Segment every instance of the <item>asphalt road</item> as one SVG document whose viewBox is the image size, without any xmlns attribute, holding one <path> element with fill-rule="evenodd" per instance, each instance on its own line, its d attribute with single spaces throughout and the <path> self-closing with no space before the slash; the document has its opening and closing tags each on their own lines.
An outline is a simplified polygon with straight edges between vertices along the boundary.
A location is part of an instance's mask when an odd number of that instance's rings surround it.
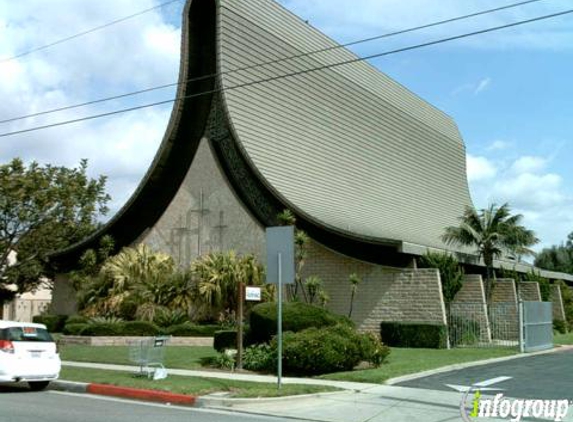
<svg viewBox="0 0 573 422">
<path fill-rule="evenodd" d="M 573 400 L 573 351 L 564 351 L 512 360 L 505 362 L 444 373 L 398 384 L 399 386 L 434 390 L 453 391 L 445 384 L 468 386 L 480 382 L 504 376 L 513 378 L 493 386 L 504 389 L 504 396 L 528 399 L 566 399 Z"/>
<path fill-rule="evenodd" d="M 212 411 L 204 409 L 185 408 L 139 402 L 127 401 L 95 396 L 54 392 L 31 392 L 24 388 L 0 387 L 0 422 L 103 422 L 107 421 L 122 422 L 245 422 L 281 422 L 287 420 L 277 418 Z"/>
</svg>

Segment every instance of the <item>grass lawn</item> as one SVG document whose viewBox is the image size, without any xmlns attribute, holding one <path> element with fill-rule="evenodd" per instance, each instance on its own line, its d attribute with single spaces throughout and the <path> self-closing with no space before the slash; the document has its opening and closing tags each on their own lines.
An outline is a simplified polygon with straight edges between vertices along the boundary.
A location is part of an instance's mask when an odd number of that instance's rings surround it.
<svg viewBox="0 0 573 422">
<path fill-rule="evenodd" d="M 516 349 L 467 349 L 463 348 L 447 350 L 429 349 L 419 349 L 393 348 L 386 363 L 379 368 L 373 369 L 358 370 L 350 372 L 343 372 L 325 375 L 321 378 L 337 380 L 376 383 L 382 383 L 391 378 L 437 368 L 453 364 L 461 363 L 499 357 L 509 356 L 517 353 Z"/>
<path fill-rule="evenodd" d="M 96 346 L 65 345 L 60 347 L 60 351 L 61 359 L 69 361 L 101 363 L 128 365 L 134 365 L 129 359 L 129 347 L 125 346 Z M 211 347 L 191 346 L 187 347 L 183 346 L 172 346 L 166 348 L 164 364 L 167 368 L 180 369 L 201 369 L 200 359 L 204 358 L 211 357 L 216 355 L 216 351 Z"/>
<path fill-rule="evenodd" d="M 137 388 L 166 391 L 183 394 L 204 395 L 216 392 L 229 392 L 233 398 L 273 397 L 339 391 L 335 388 L 326 386 L 295 385 L 284 384 L 279 392 L 276 384 L 250 382 L 192 377 L 175 376 L 169 375 L 167 379 L 154 381 L 146 378 L 136 377 L 128 372 L 110 371 L 91 369 L 63 367 L 59 379 L 70 381 L 95 383 Z"/>
<path fill-rule="evenodd" d="M 554 337 L 554 343 L 557 345 L 573 345 L 573 332 L 569 332 L 571 333 L 563 334 L 556 334 Z"/>
</svg>

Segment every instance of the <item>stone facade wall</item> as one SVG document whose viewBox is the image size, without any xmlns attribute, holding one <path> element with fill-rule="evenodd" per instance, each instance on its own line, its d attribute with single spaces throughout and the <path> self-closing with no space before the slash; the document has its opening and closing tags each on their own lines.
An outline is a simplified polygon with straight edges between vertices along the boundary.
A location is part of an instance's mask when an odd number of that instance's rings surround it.
<svg viewBox="0 0 573 422">
<path fill-rule="evenodd" d="M 462 287 L 455 296 L 454 300 L 450 305 L 450 318 L 461 318 L 465 320 L 476 321 L 479 325 L 480 332 L 479 337 L 481 341 L 487 342 L 491 341 L 491 333 L 487 309 L 484 286 L 481 275 L 473 275 L 465 274 Z"/>
<path fill-rule="evenodd" d="M 551 285 L 551 299 L 553 306 L 553 319 L 557 320 L 561 320 L 565 321 L 566 319 L 562 296 L 560 287 L 557 285 Z"/>
<path fill-rule="evenodd" d="M 519 337 L 519 324 L 517 291 L 514 279 L 497 279 L 494 283 L 492 295 L 488 310 L 490 323 L 492 332 L 492 339 L 495 341 L 517 341 Z"/>
<path fill-rule="evenodd" d="M 243 254 L 252 253 L 256 255 L 264 262 L 265 256 L 265 231 L 251 215 L 235 195 L 211 150 L 208 140 L 203 138 L 193 162 L 178 192 L 157 223 L 135 243 L 145 243 L 153 249 L 170 254 L 183 267 L 187 267 L 197 257 L 213 251 L 235 250 Z"/>
<path fill-rule="evenodd" d="M 50 313 L 61 315 L 73 315 L 77 313 L 77 294 L 72 286 L 68 274 L 57 274 L 54 282 L 53 297 L 50 309 Z"/>
<path fill-rule="evenodd" d="M 538 282 L 531 282 L 522 281 L 518 285 L 519 298 L 523 301 L 541 301 L 541 293 L 540 288 Z"/>
<path fill-rule="evenodd" d="M 446 323 L 440 278 L 437 269 L 403 270 L 376 265 L 356 260 L 339 254 L 315 242 L 311 242 L 303 272 L 303 279 L 314 274 L 324 281 L 324 287 L 330 297 L 327 307 L 334 312 L 348 316 L 350 305 L 350 288 L 349 277 L 353 272 L 363 278 L 355 298 L 352 318 L 360 330 L 379 333 L 380 323 L 384 321 L 419 322 L 441 325 Z"/>
<path fill-rule="evenodd" d="M 0 314 L 0 319 L 10 320 L 22 322 L 32 322 L 33 317 L 41 314 L 50 308 L 51 296 L 51 290 L 47 284 L 35 292 L 30 292 L 20 295 L 10 302 L 3 305 Z"/>
</svg>

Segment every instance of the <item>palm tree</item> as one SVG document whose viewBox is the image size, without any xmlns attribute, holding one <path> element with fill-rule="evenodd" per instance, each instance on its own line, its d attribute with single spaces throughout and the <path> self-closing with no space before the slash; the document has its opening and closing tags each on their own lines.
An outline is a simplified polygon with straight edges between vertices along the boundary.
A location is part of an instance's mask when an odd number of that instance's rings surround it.
<svg viewBox="0 0 573 422">
<path fill-rule="evenodd" d="M 475 247 L 479 257 L 483 259 L 487 269 L 486 296 L 490 298 L 493 282 L 493 261 L 504 256 L 516 259 L 524 255 L 532 255 L 533 251 L 528 248 L 539 242 L 534 232 L 520 224 L 523 217 L 521 214 L 511 215 L 510 208 L 507 203 L 499 207 L 492 203 L 489 208 L 478 211 L 472 207 L 466 207 L 464 214 L 459 219 L 461 225 L 446 227 L 442 240 L 449 245 Z"/>
</svg>

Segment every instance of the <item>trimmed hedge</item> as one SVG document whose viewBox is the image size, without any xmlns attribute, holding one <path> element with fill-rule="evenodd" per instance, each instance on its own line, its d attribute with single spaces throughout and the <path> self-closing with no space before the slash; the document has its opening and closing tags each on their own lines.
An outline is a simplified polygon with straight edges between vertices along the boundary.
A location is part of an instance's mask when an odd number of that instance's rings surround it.
<svg viewBox="0 0 573 422">
<path fill-rule="evenodd" d="M 353 370 L 360 362 L 367 361 L 376 366 L 381 365 L 390 352 L 389 348 L 381 343 L 375 336 L 358 333 L 354 328 L 340 324 L 336 326 L 321 329 L 313 327 L 297 333 L 291 332 L 284 333 L 283 344 L 283 367 L 285 372 L 294 375 L 318 375 L 328 373 Z M 271 350 L 276 351 L 276 338 L 271 343 Z M 266 361 L 275 364 L 270 358 Z"/>
<path fill-rule="evenodd" d="M 85 326 L 79 333 L 79 335 L 86 336 L 123 336 L 123 324 L 111 323 L 90 323 Z"/>
<path fill-rule="evenodd" d="M 439 349 L 447 347 L 447 327 L 444 325 L 436 325 L 420 323 L 390 322 L 381 322 L 381 336 L 383 343 L 391 347 L 431 348 Z"/>
<path fill-rule="evenodd" d="M 121 334 L 127 336 L 156 336 L 160 331 L 158 327 L 154 324 L 150 322 L 144 321 L 129 321 L 125 322 L 121 328 Z"/>
<path fill-rule="evenodd" d="M 214 348 L 220 353 L 227 349 L 236 349 L 237 345 L 237 330 L 221 330 L 214 333 Z"/>
<path fill-rule="evenodd" d="M 84 328 L 88 326 L 88 324 L 86 323 L 68 323 L 64 326 L 63 333 L 63 334 L 68 335 L 80 335 Z"/>
<path fill-rule="evenodd" d="M 283 331 L 299 332 L 309 328 L 321 328 L 334 326 L 338 324 L 342 324 L 353 327 L 353 323 L 349 318 L 337 315 L 321 307 L 299 302 L 291 302 L 289 303 L 283 303 Z M 250 329 L 249 342 L 255 344 L 265 343 L 270 341 L 277 332 L 277 303 L 264 303 L 254 306 L 250 314 Z"/>
<path fill-rule="evenodd" d="M 38 315 L 33 317 L 33 322 L 46 325 L 48 331 L 52 333 L 58 333 L 62 332 L 65 325 L 67 321 L 68 317 L 67 315 L 50 315 Z"/>
<path fill-rule="evenodd" d="M 175 337 L 213 337 L 216 331 L 220 330 L 220 325 L 198 325 L 187 322 L 187 323 L 180 324 L 169 327 L 164 330 L 167 335 L 171 335 Z"/>
<path fill-rule="evenodd" d="M 86 324 L 89 322 L 89 318 L 83 316 L 77 315 L 72 315 L 74 316 L 69 316 L 66 321 L 66 325 L 71 324 Z"/>
<path fill-rule="evenodd" d="M 566 322 L 567 321 L 554 319 L 553 322 L 553 330 L 560 334 L 566 334 L 567 332 L 567 324 Z"/>
</svg>

